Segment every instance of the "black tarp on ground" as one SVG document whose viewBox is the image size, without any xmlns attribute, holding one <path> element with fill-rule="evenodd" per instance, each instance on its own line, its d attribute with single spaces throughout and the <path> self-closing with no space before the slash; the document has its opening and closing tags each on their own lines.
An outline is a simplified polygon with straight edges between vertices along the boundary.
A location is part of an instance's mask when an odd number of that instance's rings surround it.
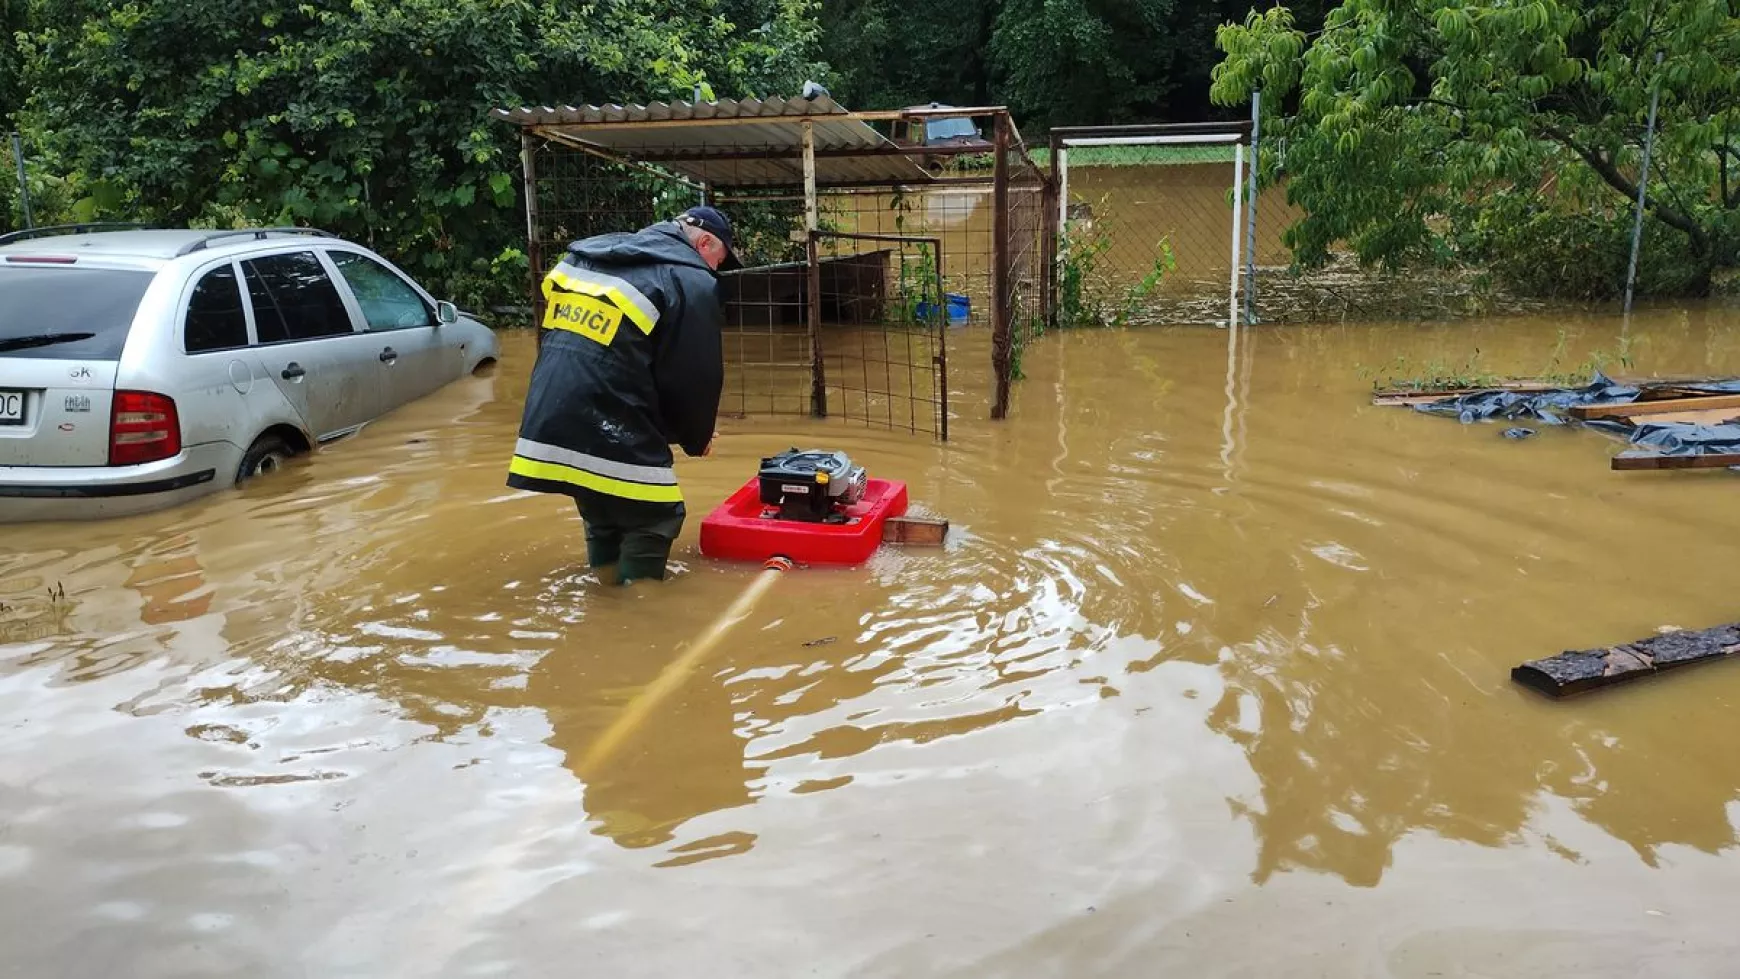
<svg viewBox="0 0 1740 979">
<path fill-rule="evenodd" d="M 1740 379 L 1690 382 L 1663 382 L 1638 386 L 1620 384 L 1597 372 L 1589 384 L 1581 387 L 1533 391 L 1519 391 L 1504 389 L 1483 390 L 1414 406 L 1415 411 L 1456 418 L 1465 423 L 1492 419 L 1511 420 L 1536 420 L 1548 424 L 1565 424 L 1570 407 L 1584 405 L 1621 404 L 1635 402 L 1646 392 L 1667 389 L 1683 396 L 1700 395 L 1740 394 Z"/>
<path fill-rule="evenodd" d="M 1666 455 L 1688 455 L 1740 453 L 1740 424 L 1731 423 L 1716 425 L 1677 423 L 1645 423 L 1629 431 L 1629 440 L 1632 445 L 1651 447 Z"/>
<path fill-rule="evenodd" d="M 1581 405 L 1627 403 L 1636 400 L 1642 388 L 1618 384 L 1598 373 L 1589 384 L 1582 387 L 1539 391 L 1490 390 L 1471 393 L 1415 406 L 1415 411 L 1457 418 L 1464 423 L 1493 419 L 1538 421 L 1550 425 L 1564 424 L 1569 407 Z M 1740 382 L 1735 390 L 1740 391 Z"/>
<path fill-rule="evenodd" d="M 1535 391 L 1493 390 L 1479 391 L 1414 406 L 1417 412 L 1457 418 L 1464 424 L 1489 420 L 1529 420 L 1552 426 L 1570 423 L 1569 408 L 1580 405 L 1623 404 L 1636 401 L 1646 392 L 1670 390 L 1677 396 L 1740 394 L 1740 379 L 1687 382 L 1661 382 L 1639 386 L 1620 384 L 1599 373 L 1583 387 Z M 1636 446 L 1651 448 L 1664 455 L 1681 456 L 1740 452 L 1740 423 L 1713 425 L 1665 422 L 1634 422 L 1618 418 L 1601 418 L 1581 422 L 1588 427 L 1621 438 Z M 1511 427 L 1503 433 L 1508 438 L 1525 438 L 1532 431 Z"/>
</svg>

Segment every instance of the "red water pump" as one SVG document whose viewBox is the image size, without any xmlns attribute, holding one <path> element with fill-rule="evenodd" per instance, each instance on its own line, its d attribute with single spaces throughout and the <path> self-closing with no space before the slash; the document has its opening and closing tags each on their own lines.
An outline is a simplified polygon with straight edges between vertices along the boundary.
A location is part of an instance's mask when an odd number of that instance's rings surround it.
<svg viewBox="0 0 1740 979">
<path fill-rule="evenodd" d="M 863 467 L 855 465 L 843 451 L 793 449 L 761 460 L 760 472 L 702 521 L 699 545 L 704 555 L 720 559 L 761 562 L 780 555 L 804 565 L 854 565 L 864 563 L 881 543 L 886 520 L 905 515 L 909 501 L 905 483 L 869 478 Z"/>
</svg>

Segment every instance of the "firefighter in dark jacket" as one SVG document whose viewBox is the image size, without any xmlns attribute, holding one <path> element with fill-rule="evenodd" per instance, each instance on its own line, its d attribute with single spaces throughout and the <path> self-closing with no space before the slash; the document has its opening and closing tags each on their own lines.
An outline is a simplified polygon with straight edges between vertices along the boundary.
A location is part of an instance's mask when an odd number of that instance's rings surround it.
<svg viewBox="0 0 1740 979">
<path fill-rule="evenodd" d="M 631 233 L 607 234 L 575 242 L 542 284 L 547 309 L 507 484 L 511 487 L 573 496 L 584 522 L 589 564 L 596 569 L 616 565 L 620 582 L 664 578 L 671 547 L 685 520 L 683 500 L 673 468 L 673 443 L 693 458 L 710 452 L 723 380 L 721 329 L 724 317 L 715 273 L 736 266 L 730 221 L 712 207 L 695 207 L 675 219 Z"/>
</svg>

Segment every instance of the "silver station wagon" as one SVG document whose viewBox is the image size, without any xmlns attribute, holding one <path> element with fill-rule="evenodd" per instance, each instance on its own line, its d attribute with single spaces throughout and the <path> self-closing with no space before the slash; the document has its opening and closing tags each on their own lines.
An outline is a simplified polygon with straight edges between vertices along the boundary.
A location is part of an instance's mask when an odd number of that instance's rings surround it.
<svg viewBox="0 0 1740 979">
<path fill-rule="evenodd" d="M 97 518 L 159 509 L 225 488 L 273 469 L 284 459 L 355 432 L 374 419 L 495 361 L 500 351 L 493 331 L 433 298 L 408 276 L 367 248 L 306 229 L 200 230 L 105 230 L 83 225 L 0 236 L 0 521 Z"/>
</svg>

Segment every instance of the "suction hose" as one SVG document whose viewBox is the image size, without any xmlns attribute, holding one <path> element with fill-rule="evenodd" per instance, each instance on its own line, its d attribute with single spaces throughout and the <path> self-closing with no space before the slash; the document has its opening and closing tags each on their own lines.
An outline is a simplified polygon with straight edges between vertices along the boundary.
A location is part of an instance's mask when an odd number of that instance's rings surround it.
<svg viewBox="0 0 1740 979">
<path fill-rule="evenodd" d="M 687 650 L 638 695 L 587 753 L 579 770 L 585 778 L 593 778 L 659 703 L 677 689 L 690 672 L 712 651 L 732 625 L 744 618 L 781 573 L 794 569 L 794 562 L 780 555 L 766 560 L 762 571 L 730 608 Z M 493 852 L 474 878 L 458 888 L 453 901 L 443 901 L 440 906 L 459 920 L 442 919 L 439 928 L 412 949 L 410 954 L 445 965 L 470 937 L 469 927 L 486 906 L 503 899 L 504 877 L 517 860 L 524 860 L 532 845 L 544 835 L 555 821 L 572 817 L 570 813 L 545 801 L 540 804 L 522 832 L 510 835 L 508 842 Z M 434 974 L 434 968 L 418 968 L 402 973 L 417 976 Z"/>
<path fill-rule="evenodd" d="M 582 760 L 580 770 L 585 778 L 595 777 L 658 704 L 676 690 L 721 641 L 732 626 L 746 617 L 780 574 L 796 567 L 789 558 L 776 555 L 765 562 L 762 571 L 728 609 L 716 619 L 695 643 L 672 663 L 631 701 L 611 726 L 595 741 Z"/>
</svg>

